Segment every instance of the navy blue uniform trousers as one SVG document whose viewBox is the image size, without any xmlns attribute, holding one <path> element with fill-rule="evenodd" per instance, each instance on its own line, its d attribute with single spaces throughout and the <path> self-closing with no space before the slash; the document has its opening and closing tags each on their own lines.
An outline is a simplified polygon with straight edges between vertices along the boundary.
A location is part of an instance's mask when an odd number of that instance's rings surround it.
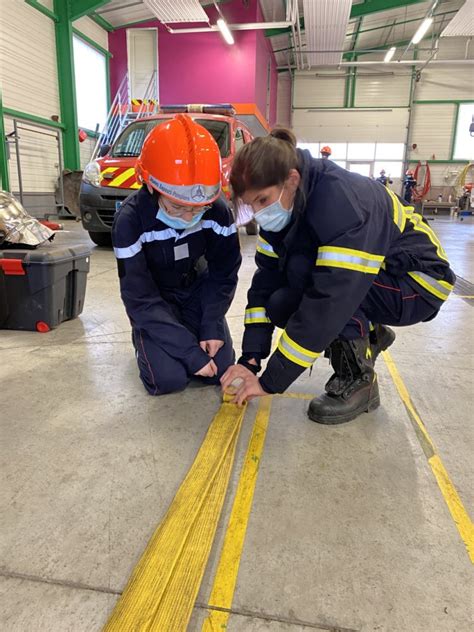
<svg viewBox="0 0 474 632">
<path fill-rule="evenodd" d="M 205 384 L 218 384 L 221 376 L 231 364 L 236 361 L 229 329 L 227 323 L 224 318 L 224 344 L 213 359 L 218 369 L 217 375 L 212 378 L 205 378 L 189 375 L 184 365 L 178 360 L 170 356 L 160 345 L 160 340 L 151 336 L 145 329 L 132 328 L 132 337 L 141 380 L 146 390 L 152 395 L 160 395 L 183 390 L 192 379 Z M 167 301 L 171 308 L 177 320 L 191 332 L 196 338 L 196 344 L 199 344 L 199 331 L 202 318 L 200 288 L 193 293 L 180 292 Z"/>
<path fill-rule="evenodd" d="M 415 289 L 417 284 L 411 282 L 407 276 L 395 277 L 387 274 L 384 270 L 380 270 L 368 293 L 359 307 L 339 335 L 342 339 L 351 340 L 367 336 L 370 329 L 370 324 L 380 324 L 394 326 L 406 326 L 433 319 L 437 314 L 443 302 L 434 296 L 429 299 L 422 295 Z M 302 297 L 301 293 L 290 288 L 282 288 L 274 293 L 268 302 L 266 310 L 267 315 L 275 326 L 284 328 L 292 314 L 297 310 Z"/>
</svg>

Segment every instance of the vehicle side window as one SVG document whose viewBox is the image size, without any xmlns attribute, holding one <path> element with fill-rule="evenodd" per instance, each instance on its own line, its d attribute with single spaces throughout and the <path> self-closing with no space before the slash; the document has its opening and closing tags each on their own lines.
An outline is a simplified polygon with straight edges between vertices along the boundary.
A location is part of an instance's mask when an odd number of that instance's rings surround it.
<svg viewBox="0 0 474 632">
<path fill-rule="evenodd" d="M 245 143 L 244 136 L 242 130 L 238 128 L 235 133 L 235 151 L 237 152 Z"/>
</svg>

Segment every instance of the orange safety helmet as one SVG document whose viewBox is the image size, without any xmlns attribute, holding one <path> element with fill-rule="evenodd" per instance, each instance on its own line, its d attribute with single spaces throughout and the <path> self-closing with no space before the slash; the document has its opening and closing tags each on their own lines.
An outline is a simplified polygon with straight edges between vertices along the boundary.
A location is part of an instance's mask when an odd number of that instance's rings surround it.
<svg viewBox="0 0 474 632">
<path fill-rule="evenodd" d="M 330 147 L 329 146 L 325 146 L 321 148 L 320 152 L 322 155 L 326 155 L 328 156 L 332 154 L 332 151 Z"/>
<path fill-rule="evenodd" d="M 409 176 L 414 176 L 414 171 L 410 169 L 406 171 L 406 175 Z"/>
<path fill-rule="evenodd" d="M 211 203 L 219 196 L 221 188 L 221 159 L 218 146 L 209 131 L 185 114 L 177 114 L 173 119 L 158 125 L 147 135 L 135 168 L 138 179 L 183 206 L 203 206 Z"/>
<path fill-rule="evenodd" d="M 464 189 L 466 189 L 468 191 L 472 191 L 473 187 L 473 183 L 469 183 L 464 185 Z"/>
</svg>

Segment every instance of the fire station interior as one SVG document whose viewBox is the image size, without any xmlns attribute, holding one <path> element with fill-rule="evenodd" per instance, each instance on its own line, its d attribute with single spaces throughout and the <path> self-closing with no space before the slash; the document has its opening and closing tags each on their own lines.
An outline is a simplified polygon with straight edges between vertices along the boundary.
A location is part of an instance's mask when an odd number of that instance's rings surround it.
<svg viewBox="0 0 474 632">
<path fill-rule="evenodd" d="M 473 629 L 473 492 L 474 190 L 474 0 L 2 0 L 0 15 L 0 463 L 0 630 L 7 632 L 311 632 L 466 632 Z M 424 322 L 391 327 L 397 338 L 366 354 L 372 385 L 377 381 L 380 399 L 345 423 L 317 422 L 308 415 L 315 398 L 340 396 L 326 393 L 336 347 L 311 348 L 311 336 L 326 325 L 315 318 L 295 343 L 285 326 L 274 326 L 271 356 L 263 359 L 258 379 L 245 367 L 260 395 L 236 404 L 239 378 L 226 388 L 194 378 L 172 393 L 151 392 L 139 376 L 150 369 L 141 334 L 125 310 L 120 287 L 132 264 L 152 243 L 156 253 L 167 246 L 152 228 L 137 239 L 125 231 L 113 239 L 111 231 L 132 200 L 157 200 L 158 194 L 137 165 L 147 138 L 184 120 L 198 128 L 216 158 L 220 211 L 229 224 L 192 215 L 193 232 L 207 229 L 219 241 L 217 262 L 242 251 L 235 294 L 225 315 L 237 361 L 244 351 L 244 332 L 272 321 L 248 299 L 259 260 L 273 265 L 279 251 L 262 234 L 255 207 L 240 206 L 231 185 L 231 168 L 239 151 L 277 126 L 292 130 L 300 150 L 323 169 L 338 169 L 341 189 L 354 175 L 390 204 L 399 231 L 402 215 L 455 279 L 423 282 L 440 309 Z M 304 368 L 283 393 L 265 391 L 263 375 L 277 356 Z M 360 250 L 351 250 L 340 268 L 361 275 Z M 332 223 L 337 223 L 342 193 L 352 205 L 356 194 L 335 191 Z M 176 270 L 189 253 L 187 245 L 174 249 Z M 317 268 L 328 251 L 320 243 L 313 248 Z M 382 265 L 383 256 L 369 255 L 365 266 Z M 200 210 L 207 188 L 201 187 L 194 198 Z M 339 318 L 336 301 L 326 319 Z M 180 346 L 171 329 L 166 344 Z M 284 195 L 275 204 L 288 213 Z M 309 211 L 318 220 L 318 202 Z"/>
</svg>

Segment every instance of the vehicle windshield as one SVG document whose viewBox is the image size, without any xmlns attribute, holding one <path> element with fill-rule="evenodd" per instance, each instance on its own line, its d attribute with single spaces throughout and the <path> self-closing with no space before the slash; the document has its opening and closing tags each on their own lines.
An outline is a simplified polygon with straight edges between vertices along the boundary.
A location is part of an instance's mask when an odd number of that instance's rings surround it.
<svg viewBox="0 0 474 632">
<path fill-rule="evenodd" d="M 154 120 L 143 120 L 132 123 L 124 130 L 115 143 L 109 155 L 114 158 L 125 157 L 139 157 L 144 140 L 150 131 L 156 126 L 171 119 L 156 119 Z M 222 159 L 228 156 L 230 149 L 230 127 L 228 123 L 220 120 L 204 119 L 200 119 L 196 118 L 195 121 L 207 129 L 213 136 L 219 148 Z"/>
</svg>

